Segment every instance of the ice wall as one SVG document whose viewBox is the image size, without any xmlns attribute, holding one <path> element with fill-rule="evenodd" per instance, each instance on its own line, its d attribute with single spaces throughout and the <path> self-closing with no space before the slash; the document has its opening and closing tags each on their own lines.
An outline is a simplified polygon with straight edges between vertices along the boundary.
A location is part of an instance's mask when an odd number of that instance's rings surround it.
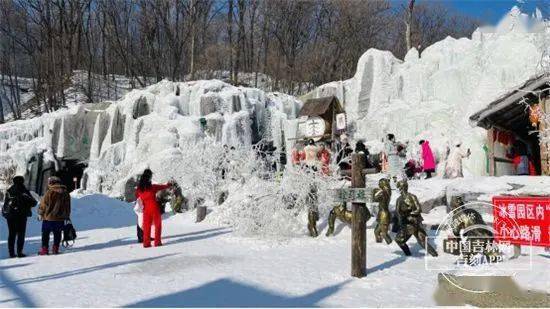
<svg viewBox="0 0 550 309">
<path fill-rule="evenodd" d="M 294 97 L 278 93 L 266 93 L 260 89 L 233 86 L 217 80 L 180 83 L 164 81 L 140 90 L 132 90 L 120 100 L 106 104 L 83 104 L 28 120 L 0 125 L 0 175 L 14 173 L 29 176 L 29 167 L 33 157 L 42 156 L 45 162 L 49 162 L 58 167 L 60 161 L 70 159 L 88 162 L 82 184 L 89 191 L 120 195 L 129 179 L 142 172 L 145 167 L 176 171 L 176 165 L 190 163 L 178 162 L 178 154 L 187 151 L 182 145 L 192 145 L 194 141 L 207 139 L 214 143 L 236 146 L 247 146 L 261 139 L 272 140 L 276 146 L 282 147 L 282 122 L 287 119 L 294 119 L 302 103 Z M 10 180 L 6 178 L 0 182 L 4 187 Z M 201 118 L 206 121 L 205 131 L 201 126 Z"/>
<path fill-rule="evenodd" d="M 215 142 L 232 146 L 247 146 L 260 139 L 272 140 L 275 145 L 282 146 L 281 126 L 277 125 L 282 119 L 295 118 L 301 102 L 293 97 L 276 93 L 266 93 L 258 89 L 232 86 L 217 80 L 180 83 L 164 81 L 141 90 L 135 90 L 129 93 L 121 100 L 113 104 L 96 120 L 89 165 L 86 174 L 85 187 L 91 191 L 118 193 L 124 192 L 127 183 L 147 167 L 167 173 L 163 162 L 170 164 L 192 164 L 192 162 L 179 162 L 186 147 L 194 141 L 205 138 Z M 201 118 L 206 121 L 204 131 L 201 127 Z"/>
<path fill-rule="evenodd" d="M 447 145 L 459 140 L 472 149 L 473 156 L 464 162 L 468 173 L 484 174 L 486 170 L 483 146 L 485 142 L 485 130 L 470 127 L 468 117 L 504 93 L 521 84 L 527 79 L 540 72 L 540 64 L 542 53 L 549 45 L 548 23 L 544 24 L 539 15 L 531 17 L 523 14 L 515 6 L 496 26 L 477 29 L 471 39 L 465 38 L 456 39 L 449 37 L 425 49 L 420 56 L 416 49 L 410 49 L 403 62 L 388 52 L 370 49 L 359 60 L 356 74 L 349 80 L 332 82 L 319 87 L 306 96 L 315 97 L 334 95 L 343 101 L 355 139 L 379 140 L 388 133 L 394 133 L 399 141 L 409 140 L 415 144 L 421 139 L 429 139 L 441 158 Z"/>
</svg>

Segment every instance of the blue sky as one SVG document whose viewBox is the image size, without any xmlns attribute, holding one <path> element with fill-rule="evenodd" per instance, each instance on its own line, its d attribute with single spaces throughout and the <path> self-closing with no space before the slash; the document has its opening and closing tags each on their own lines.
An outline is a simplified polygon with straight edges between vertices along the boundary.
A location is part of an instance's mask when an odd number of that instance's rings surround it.
<svg viewBox="0 0 550 309">
<path fill-rule="evenodd" d="M 417 0 L 418 3 L 430 3 L 430 2 L 443 4 L 461 13 L 478 19 L 484 23 L 494 24 L 514 6 L 518 6 L 523 12 L 529 14 L 533 13 L 536 7 L 541 8 L 546 13 L 548 13 L 550 6 L 550 0 Z M 406 3 L 406 0 L 392 0 L 396 3 Z"/>
</svg>

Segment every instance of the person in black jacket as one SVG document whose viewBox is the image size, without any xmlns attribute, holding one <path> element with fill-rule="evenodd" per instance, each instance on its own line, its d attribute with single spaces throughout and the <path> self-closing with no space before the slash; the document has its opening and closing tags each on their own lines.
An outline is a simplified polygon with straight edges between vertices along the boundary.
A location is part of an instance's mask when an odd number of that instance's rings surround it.
<svg viewBox="0 0 550 309">
<path fill-rule="evenodd" d="M 356 142 L 355 151 L 357 153 L 363 152 L 365 156 L 364 157 L 364 168 L 373 168 L 374 166 L 371 161 L 370 154 L 370 153 L 363 141 L 360 140 Z"/>
<path fill-rule="evenodd" d="M 24 178 L 21 176 L 15 176 L 13 179 L 13 185 L 7 190 L 4 203 L 2 209 L 2 214 L 7 220 L 9 232 L 8 239 L 8 245 L 9 255 L 11 258 L 18 257 L 22 258 L 26 256 L 23 252 L 25 238 L 27 218 L 33 215 L 31 209 L 38 203 L 32 196 L 24 184 Z M 16 240 L 17 237 L 17 256 L 14 249 Z"/>
<path fill-rule="evenodd" d="M 341 171 L 350 170 L 351 168 L 351 155 L 353 152 L 353 150 L 349 143 L 347 136 L 343 135 L 342 135 L 339 149 L 337 153 L 336 161 Z"/>
</svg>

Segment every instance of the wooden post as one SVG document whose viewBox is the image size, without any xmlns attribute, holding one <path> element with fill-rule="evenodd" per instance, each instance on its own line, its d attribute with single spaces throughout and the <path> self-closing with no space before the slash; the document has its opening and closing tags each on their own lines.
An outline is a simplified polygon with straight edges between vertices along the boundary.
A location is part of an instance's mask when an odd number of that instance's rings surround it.
<svg viewBox="0 0 550 309">
<path fill-rule="evenodd" d="M 366 218 L 367 209 L 365 203 L 352 203 L 352 247 L 351 270 L 351 276 L 361 278 L 366 276 Z M 365 180 L 363 172 L 364 164 L 364 154 L 360 153 L 354 153 L 352 156 L 352 175 L 351 184 L 353 188 L 365 188 Z"/>
</svg>

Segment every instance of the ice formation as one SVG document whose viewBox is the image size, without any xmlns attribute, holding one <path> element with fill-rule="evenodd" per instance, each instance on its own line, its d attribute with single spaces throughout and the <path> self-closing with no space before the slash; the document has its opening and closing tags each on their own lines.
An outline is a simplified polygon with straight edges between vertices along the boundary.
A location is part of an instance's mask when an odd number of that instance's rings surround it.
<svg viewBox="0 0 550 309">
<path fill-rule="evenodd" d="M 292 96 L 278 93 L 266 93 L 256 88 L 235 87 L 217 80 L 180 83 L 164 81 L 140 90 L 133 90 L 116 102 L 97 104 L 83 104 L 28 120 L 16 121 L 0 126 L 1 185 L 6 186 L 10 175 L 16 174 L 25 175 L 30 188 L 39 192 L 48 173 L 61 169 L 66 161 L 84 162 L 88 165 L 83 175 L 81 185 L 85 190 L 123 196 L 129 182 L 147 166 L 154 171 L 169 171 L 159 175 L 158 181 L 166 181 L 178 171 L 185 173 L 177 167 L 188 166 L 203 156 L 211 155 L 215 152 L 204 149 L 198 152 L 188 149 L 201 141 L 207 140 L 219 147 L 223 144 L 234 146 L 250 145 L 261 139 L 272 141 L 279 150 L 282 145 L 282 124 L 285 119 L 295 117 L 301 103 Z M 194 154 L 200 157 L 192 157 L 188 154 Z"/>
<path fill-rule="evenodd" d="M 472 157 L 465 162 L 466 174 L 484 175 L 486 170 L 486 155 L 483 149 L 486 137 L 485 130 L 470 127 L 467 118 L 504 93 L 521 84 L 529 78 L 540 73 L 540 62 L 544 49 L 549 47 L 548 25 L 538 16 L 528 17 L 515 7 L 494 27 L 479 28 L 472 35 L 472 39 L 464 38 L 456 39 L 449 37 L 425 49 L 421 54 L 414 48 L 410 50 L 403 61 L 396 58 L 389 52 L 371 49 L 362 55 L 358 62 L 356 74 L 349 80 L 332 82 L 319 87 L 304 97 L 319 97 L 335 95 L 344 103 L 349 123 L 356 139 L 362 138 L 368 140 L 374 147 L 388 133 L 394 133 L 399 141 L 411 141 L 414 146 L 419 139 L 429 139 L 442 158 L 446 146 L 459 140 L 472 150 Z"/>
</svg>

